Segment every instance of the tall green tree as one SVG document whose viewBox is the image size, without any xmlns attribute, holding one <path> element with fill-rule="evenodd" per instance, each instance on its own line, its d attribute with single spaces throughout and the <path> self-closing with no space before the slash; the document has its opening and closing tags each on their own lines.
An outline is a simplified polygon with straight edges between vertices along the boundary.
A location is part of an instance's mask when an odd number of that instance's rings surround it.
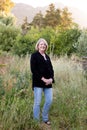
<svg viewBox="0 0 87 130">
<path fill-rule="evenodd" d="M 15 16 L 10 14 L 11 15 L 6 15 L 0 14 L 0 24 L 4 24 L 4 25 L 8 26 L 12 25 L 10 26 L 15 25 L 16 21 L 16 20 Z"/>
<path fill-rule="evenodd" d="M 69 29 L 74 25 L 72 17 L 72 13 L 69 12 L 67 7 L 66 7 L 64 8 L 63 9 L 61 15 L 61 22 L 60 26 L 61 26 L 63 30 Z"/>
<path fill-rule="evenodd" d="M 22 30 L 22 34 L 25 35 L 28 31 L 29 30 L 31 29 L 31 26 L 28 22 L 27 16 L 26 16 L 23 21 L 23 24 L 21 26 Z"/>
<path fill-rule="evenodd" d="M 20 30 L 14 26 L 7 26 L 3 24 L 1 24 L 0 27 L 0 50 L 7 51 L 7 52 L 11 51 L 16 41 L 16 38 L 18 34 L 19 36 Z"/>
<path fill-rule="evenodd" d="M 55 42 L 54 49 L 54 54 L 59 55 L 66 55 L 64 54 L 71 55 L 73 53 L 75 53 L 76 49 L 75 50 L 74 45 L 77 41 L 80 35 L 80 30 L 77 28 L 72 28 L 74 29 L 70 29 L 64 30 L 56 34 Z"/>
<path fill-rule="evenodd" d="M 79 36 L 78 40 L 74 45 L 75 49 L 76 47 L 76 52 L 77 52 L 79 56 L 87 56 L 87 30 L 82 30 L 80 37 Z"/>
<path fill-rule="evenodd" d="M 34 25 L 34 27 L 38 27 L 40 30 L 41 26 L 42 28 L 44 24 L 44 20 L 42 12 L 40 10 L 40 12 L 36 14 L 34 18 L 33 17 L 32 25 Z"/>
<path fill-rule="evenodd" d="M 60 9 L 56 9 L 55 13 L 56 21 L 56 25 L 60 25 L 61 21 L 61 10 Z"/>
<path fill-rule="evenodd" d="M 38 28 L 47 27 L 48 26 L 53 28 L 57 30 L 55 31 L 59 30 L 63 30 L 72 29 L 70 28 L 75 27 L 75 23 L 73 22 L 72 13 L 70 13 L 66 7 L 62 9 L 57 9 L 59 8 L 56 9 L 54 4 L 50 4 L 47 10 L 46 9 L 46 13 L 43 17 L 43 14 L 41 12 L 37 13 L 32 22 L 32 23 L 34 26 L 35 27 L 40 27 Z"/>
<path fill-rule="evenodd" d="M 60 10 L 58 8 L 56 11 L 55 6 L 54 4 L 50 4 L 48 10 L 46 10 L 45 21 L 46 26 L 50 26 L 54 28 L 54 27 L 60 23 L 59 20 L 60 22 Z"/>
</svg>

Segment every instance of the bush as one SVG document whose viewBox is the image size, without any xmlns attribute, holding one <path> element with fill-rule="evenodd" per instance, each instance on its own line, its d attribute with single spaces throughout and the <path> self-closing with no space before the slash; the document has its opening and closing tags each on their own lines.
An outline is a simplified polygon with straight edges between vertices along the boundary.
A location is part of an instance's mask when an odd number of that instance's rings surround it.
<svg viewBox="0 0 87 130">
<path fill-rule="evenodd" d="M 78 39 L 78 40 L 75 44 L 74 46 L 77 50 L 78 55 L 81 56 L 87 56 L 87 30 L 83 30 L 79 38 Z"/>
<path fill-rule="evenodd" d="M 7 14 L 8 15 L 2 14 L 0 12 L 0 23 L 1 23 L 7 26 L 11 26 L 15 25 L 16 19 L 14 15 L 10 14 L 11 15 Z"/>
<path fill-rule="evenodd" d="M 8 51 L 7 52 L 12 50 L 13 47 L 15 43 L 17 35 L 19 34 L 19 29 L 15 28 L 17 27 L 11 26 L 7 26 L 0 24 L 0 49 L 4 51 Z"/>
<path fill-rule="evenodd" d="M 73 29 L 66 30 L 57 34 L 55 41 L 54 48 L 54 54 L 59 55 L 65 55 L 65 54 L 69 55 L 75 52 L 75 47 L 74 49 L 73 44 L 77 42 L 78 38 L 80 35 L 80 30 L 77 28 Z"/>
<path fill-rule="evenodd" d="M 34 38 L 32 42 L 30 38 L 28 35 L 21 35 L 21 34 L 17 36 L 16 42 L 13 47 L 13 50 L 12 50 L 14 54 L 16 54 L 20 56 L 22 55 L 23 56 L 27 54 L 28 54 L 32 53 L 35 49 Z"/>
</svg>

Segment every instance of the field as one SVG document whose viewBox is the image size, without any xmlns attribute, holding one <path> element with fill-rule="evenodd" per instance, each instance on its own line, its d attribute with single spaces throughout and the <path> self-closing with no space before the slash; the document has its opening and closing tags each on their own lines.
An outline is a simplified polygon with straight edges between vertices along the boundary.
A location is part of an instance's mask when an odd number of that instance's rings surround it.
<svg viewBox="0 0 87 130">
<path fill-rule="evenodd" d="M 0 56 L 0 130 L 86 130 L 87 128 L 87 79 L 86 74 L 83 69 L 79 58 L 74 56 L 70 58 L 66 57 L 68 56 L 57 58 L 59 57 L 52 57 L 52 62 L 55 74 L 55 82 L 53 85 L 53 97 L 54 97 L 52 106 L 51 107 L 50 113 L 49 117 L 52 123 L 53 124 L 49 127 L 45 126 L 42 122 L 38 123 L 34 121 L 32 115 L 33 99 L 33 95 L 31 79 L 30 64 L 30 56 L 26 55 L 26 57 L 22 57 L 7 55 L 8 54 Z M 44 98 L 41 104 L 41 109 L 42 107 L 44 102 Z"/>
</svg>

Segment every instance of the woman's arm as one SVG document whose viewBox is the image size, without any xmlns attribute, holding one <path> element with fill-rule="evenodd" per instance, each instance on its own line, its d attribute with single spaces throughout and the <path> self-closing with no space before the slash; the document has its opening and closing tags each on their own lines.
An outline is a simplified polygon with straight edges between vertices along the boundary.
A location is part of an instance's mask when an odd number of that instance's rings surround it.
<svg viewBox="0 0 87 130">
<path fill-rule="evenodd" d="M 40 80 L 42 77 L 42 75 L 38 72 L 37 65 L 37 58 L 35 54 L 33 55 L 32 53 L 30 60 L 30 66 L 32 74 L 36 76 L 34 77 L 38 77 Z"/>
<path fill-rule="evenodd" d="M 50 70 L 50 79 L 52 79 L 52 83 L 54 83 L 54 72 L 51 60 L 50 61 L 50 56 L 49 58 Z"/>
</svg>

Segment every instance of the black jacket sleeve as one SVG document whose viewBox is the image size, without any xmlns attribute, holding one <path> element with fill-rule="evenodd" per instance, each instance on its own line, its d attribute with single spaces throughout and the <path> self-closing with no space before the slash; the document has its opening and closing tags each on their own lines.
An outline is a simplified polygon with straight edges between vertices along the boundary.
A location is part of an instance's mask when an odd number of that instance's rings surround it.
<svg viewBox="0 0 87 130">
<path fill-rule="evenodd" d="M 32 74 L 36 76 L 34 77 L 38 77 L 40 79 L 42 78 L 42 74 L 41 76 L 40 73 L 38 73 L 37 69 L 38 71 L 37 66 L 37 58 L 33 53 L 31 56 L 30 62 L 30 66 Z"/>
<path fill-rule="evenodd" d="M 51 74 L 50 75 L 53 80 L 53 84 L 55 82 L 54 79 L 54 72 L 52 64 L 50 59 L 49 57 L 50 66 Z"/>
</svg>

